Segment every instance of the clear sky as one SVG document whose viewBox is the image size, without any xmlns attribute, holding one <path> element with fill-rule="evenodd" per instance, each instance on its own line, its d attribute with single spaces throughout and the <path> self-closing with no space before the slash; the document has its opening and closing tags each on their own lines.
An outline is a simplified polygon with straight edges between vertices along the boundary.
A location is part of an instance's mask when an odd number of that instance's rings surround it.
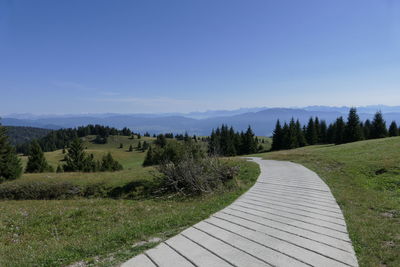
<svg viewBox="0 0 400 267">
<path fill-rule="evenodd" d="M 56 0 L 0 0 L 0 114 L 15 113 L 99 113 L 110 112 L 123 113 L 180 112 L 262 106 L 277 107 L 316 105 L 364 105 L 375 104 L 400 105 L 400 1 L 394 0 L 241 0 L 158 0 Z"/>
</svg>

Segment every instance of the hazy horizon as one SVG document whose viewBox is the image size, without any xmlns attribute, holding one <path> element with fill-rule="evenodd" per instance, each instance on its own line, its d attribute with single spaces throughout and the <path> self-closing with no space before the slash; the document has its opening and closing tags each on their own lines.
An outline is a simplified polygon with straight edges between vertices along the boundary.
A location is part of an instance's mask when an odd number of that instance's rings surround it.
<svg viewBox="0 0 400 267">
<path fill-rule="evenodd" d="M 278 109 L 310 109 L 314 108 L 316 109 L 321 108 L 336 109 L 348 109 L 352 107 L 359 109 L 368 109 L 378 111 L 382 108 L 386 109 L 397 108 L 400 110 L 400 104 L 396 106 L 394 104 L 393 106 L 380 104 L 374 104 L 376 105 L 354 106 L 331 106 L 321 105 L 299 106 L 288 106 L 266 107 L 268 106 L 260 107 L 242 107 L 235 109 L 216 109 L 200 110 L 196 110 L 185 112 L 159 112 L 155 113 L 147 112 L 128 113 L 108 112 L 104 112 L 90 113 L 92 112 L 84 113 L 34 113 L 30 112 L 12 113 L 8 113 L 0 114 L 0 119 L 2 115 L 3 116 L 20 115 L 44 116 L 67 116 L 100 115 L 116 114 L 117 115 L 165 115 L 169 114 L 186 115 L 199 113 L 201 114 L 205 113 L 222 112 L 233 112 L 238 111 L 248 112 L 246 111 L 252 112 L 255 110 Z"/>
</svg>

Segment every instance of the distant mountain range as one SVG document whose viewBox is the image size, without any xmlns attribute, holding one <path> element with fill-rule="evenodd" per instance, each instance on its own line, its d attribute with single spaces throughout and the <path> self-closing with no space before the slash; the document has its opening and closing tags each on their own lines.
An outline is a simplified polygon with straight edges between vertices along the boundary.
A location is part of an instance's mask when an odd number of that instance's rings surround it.
<svg viewBox="0 0 400 267">
<path fill-rule="evenodd" d="M 271 135 L 277 119 L 284 121 L 288 121 L 292 118 L 299 119 L 301 123 L 306 123 L 310 117 L 318 117 L 325 120 L 329 123 L 341 116 L 346 116 L 350 108 L 348 107 L 309 106 L 302 108 L 268 108 L 264 107 L 254 108 L 244 108 L 230 111 L 224 110 L 208 111 L 204 112 L 153 114 L 115 114 L 109 113 L 105 114 L 65 115 L 46 115 L 18 114 L 12 114 L 5 116 L 1 121 L 2 125 L 13 126 L 23 126 L 36 127 L 48 129 L 54 129 L 74 127 L 90 124 L 99 124 L 119 128 L 128 127 L 137 132 L 164 133 L 168 132 L 179 133 L 183 133 L 187 131 L 190 134 L 205 135 L 209 135 L 212 129 L 217 127 L 223 123 L 231 125 L 237 130 L 245 130 L 250 124 L 257 135 Z M 394 120 L 400 123 L 400 106 L 387 106 L 380 105 L 374 106 L 358 107 L 358 111 L 362 120 L 371 119 L 377 110 L 381 110 L 384 115 L 386 121 L 389 123 Z"/>
</svg>

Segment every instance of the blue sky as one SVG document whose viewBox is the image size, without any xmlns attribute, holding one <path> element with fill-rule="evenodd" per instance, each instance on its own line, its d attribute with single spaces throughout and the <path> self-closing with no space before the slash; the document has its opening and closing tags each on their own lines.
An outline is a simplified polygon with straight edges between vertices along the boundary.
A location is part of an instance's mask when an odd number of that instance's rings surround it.
<svg viewBox="0 0 400 267">
<path fill-rule="evenodd" d="M 183 112 L 258 106 L 281 107 L 315 105 L 362 105 L 377 104 L 400 105 L 400 2 L 395 0 L 290 0 L 252 0 L 248 1 L 226 0 L 167 0 L 126 0 L 112 1 L 90 0 L 26 1 L 0 0 L 0 114 L 29 112 L 38 114 L 87 113 L 117 112 L 122 113 Z"/>
</svg>

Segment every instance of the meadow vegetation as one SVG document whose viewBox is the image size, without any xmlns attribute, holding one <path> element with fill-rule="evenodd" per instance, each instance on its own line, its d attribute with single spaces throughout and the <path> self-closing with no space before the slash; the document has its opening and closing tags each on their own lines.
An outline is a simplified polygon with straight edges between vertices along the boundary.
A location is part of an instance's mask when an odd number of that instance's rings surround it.
<svg viewBox="0 0 400 267">
<path fill-rule="evenodd" d="M 142 149 L 144 142 L 151 144 L 157 139 L 152 137 L 115 135 L 108 136 L 105 144 L 94 142 L 98 135 L 90 135 L 80 138 L 86 155 L 93 155 L 93 161 L 101 161 L 109 154 L 122 165 L 123 170 L 112 172 L 45 172 L 23 173 L 20 178 L 0 183 L 0 219 L 0 266 L 60 266 L 77 263 L 84 265 L 114 266 L 190 226 L 228 205 L 253 184 L 258 176 L 259 170 L 257 164 L 238 159 L 223 159 L 223 165 L 227 168 L 237 169 L 237 173 L 224 182 L 224 186 L 216 187 L 204 194 L 183 194 L 173 190 L 157 190 L 166 186 L 157 166 L 142 167 L 146 154 Z M 43 153 L 48 166 L 54 169 L 65 163 L 64 159 L 68 152 L 68 148 Z M 28 156 L 20 156 L 24 170 L 28 163 Z M 199 141 L 199 145 L 205 148 L 207 144 Z M 43 162 L 40 156 L 38 162 Z M 174 143 L 179 141 L 167 140 Z"/>
</svg>

